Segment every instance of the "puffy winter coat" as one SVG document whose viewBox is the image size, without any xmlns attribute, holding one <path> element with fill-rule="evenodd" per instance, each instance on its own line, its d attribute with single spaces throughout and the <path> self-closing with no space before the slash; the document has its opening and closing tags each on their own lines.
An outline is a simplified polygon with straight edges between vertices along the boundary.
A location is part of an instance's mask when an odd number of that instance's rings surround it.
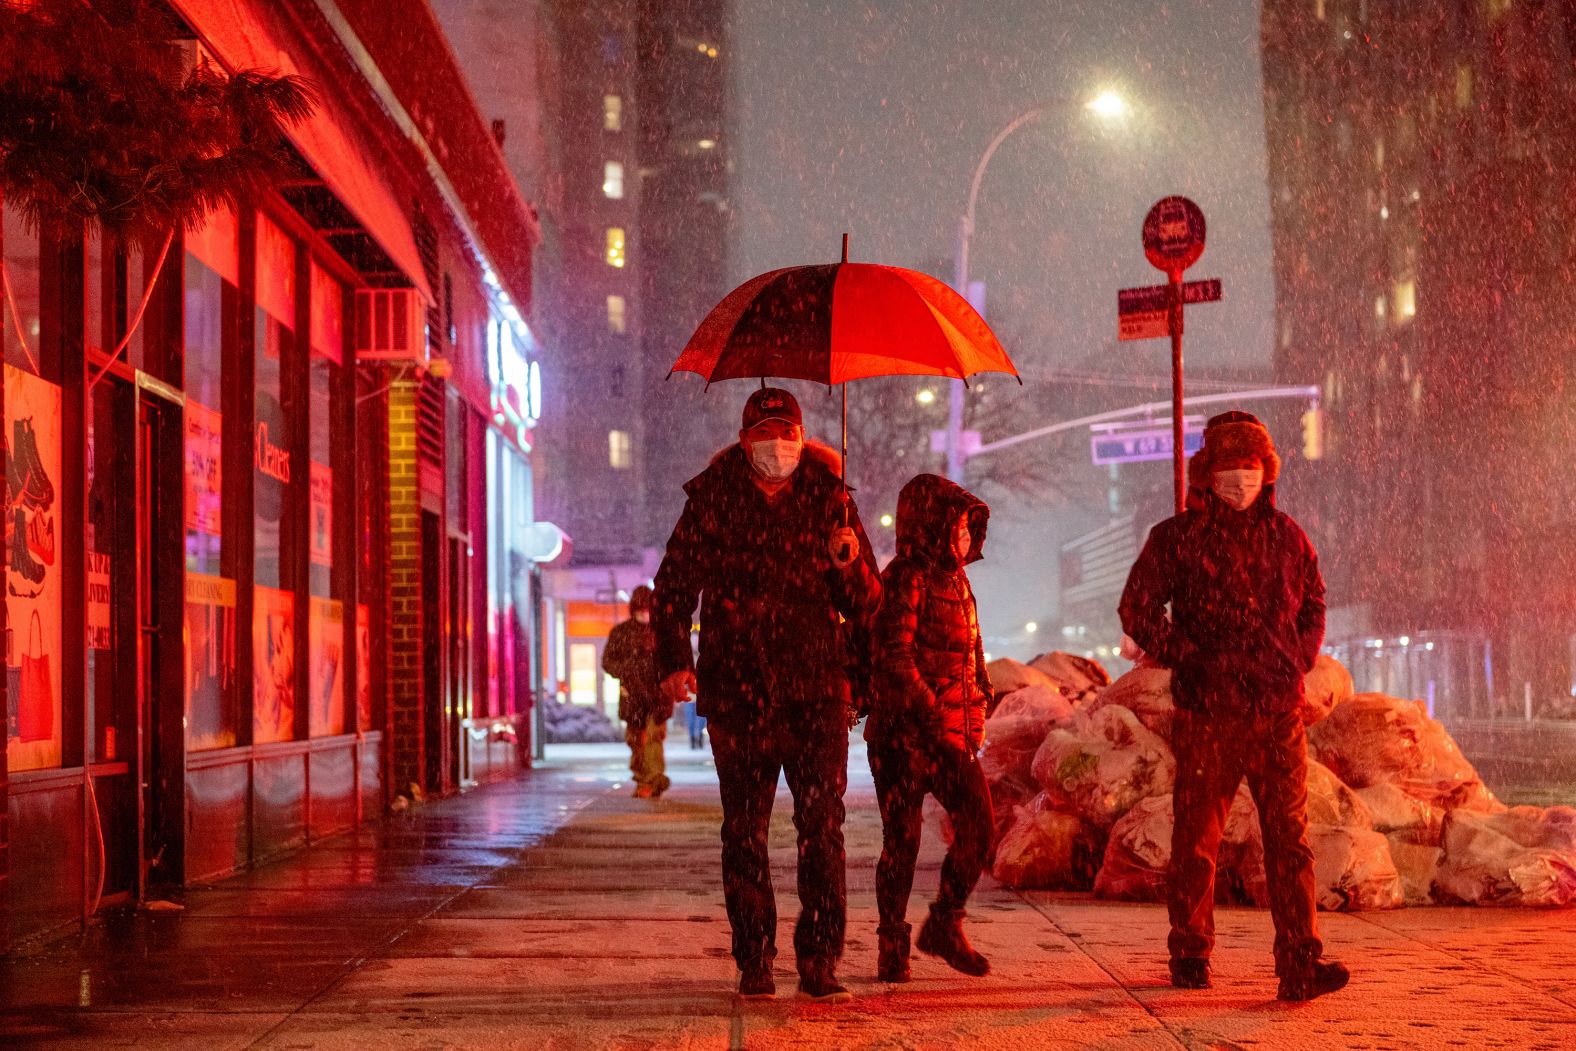
<svg viewBox="0 0 1576 1051">
<path fill-rule="evenodd" d="M 626 722 L 640 724 L 654 718 L 665 721 L 672 716 L 672 705 L 661 698 L 656 670 L 654 634 L 650 624 L 642 624 L 632 618 L 616 624 L 610 632 L 603 653 L 602 670 L 619 681 L 620 691 L 618 718 Z"/>
<path fill-rule="evenodd" d="M 869 618 L 880 598 L 879 574 L 857 512 L 839 477 L 837 453 L 818 443 L 808 443 L 788 486 L 771 505 L 753 481 L 753 471 L 741 446 L 730 446 L 685 487 L 687 501 L 655 578 L 652 624 L 656 632 L 659 677 L 691 668 L 690 626 L 699 601 L 700 643 L 696 671 L 698 714 L 721 720 L 779 714 L 794 720 L 843 721 L 850 700 L 848 622 Z M 861 555 L 846 569 L 835 568 L 828 548 L 832 532 L 844 523 L 844 514 L 860 541 Z"/>
<path fill-rule="evenodd" d="M 1323 639 L 1325 616 L 1324 585 L 1313 546 L 1293 519 L 1275 507 L 1275 487 L 1268 484 L 1251 507 L 1237 512 L 1209 491 L 1199 489 L 1197 507 L 1155 525 L 1129 576 L 1118 608 L 1123 628 L 1152 658 L 1174 671 L 1172 691 L 1176 706 L 1190 710 L 1285 712 L 1297 708 L 1303 694 L 1303 676 L 1312 668 Z"/>
<path fill-rule="evenodd" d="M 983 742 L 983 725 L 991 688 L 986 670 L 975 601 L 963 566 L 980 559 L 989 517 L 987 505 L 948 479 L 925 473 L 909 481 L 900 494 L 896 521 L 898 553 L 882 574 L 882 601 L 873 626 L 877 696 L 865 735 L 874 747 L 893 742 L 924 747 L 941 743 L 975 752 Z M 957 520 L 967 514 L 972 538 L 970 550 L 960 562 L 952 547 Z"/>
</svg>

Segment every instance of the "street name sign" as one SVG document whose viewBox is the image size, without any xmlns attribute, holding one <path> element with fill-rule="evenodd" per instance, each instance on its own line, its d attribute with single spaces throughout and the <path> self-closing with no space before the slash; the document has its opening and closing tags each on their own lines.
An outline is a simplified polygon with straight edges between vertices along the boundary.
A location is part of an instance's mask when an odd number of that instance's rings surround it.
<svg viewBox="0 0 1576 1051">
<path fill-rule="evenodd" d="M 1167 314 L 1170 290 L 1166 284 L 1118 290 L 1119 342 L 1163 337 L 1169 334 Z M 1182 285 L 1184 305 L 1219 301 L 1223 293 L 1219 278 L 1187 282 Z"/>
<path fill-rule="evenodd" d="M 1173 455 L 1173 436 L 1170 428 L 1158 428 L 1149 430 L 1091 434 L 1091 454 L 1094 465 L 1103 465 L 1170 460 Z M 1191 456 L 1203 445 L 1203 431 L 1189 429 L 1184 436 L 1184 453 Z"/>
</svg>

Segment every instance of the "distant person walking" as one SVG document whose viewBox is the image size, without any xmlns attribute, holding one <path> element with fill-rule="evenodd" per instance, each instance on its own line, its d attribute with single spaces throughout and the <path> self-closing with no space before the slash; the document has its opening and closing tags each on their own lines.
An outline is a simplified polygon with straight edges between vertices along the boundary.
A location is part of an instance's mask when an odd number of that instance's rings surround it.
<svg viewBox="0 0 1576 1051">
<path fill-rule="evenodd" d="M 918 948 L 966 974 L 984 976 L 990 965 L 963 934 L 964 906 L 985 865 L 993 830 L 990 791 L 978 760 L 991 686 L 986 670 L 975 601 L 964 567 L 981 557 L 990 510 L 983 502 L 946 478 L 924 473 L 907 482 L 899 497 L 896 520 L 897 555 L 882 573 L 882 600 L 874 625 L 876 699 L 865 732 L 883 823 L 883 847 L 875 876 L 879 916 L 878 978 L 886 982 L 909 982 L 910 931 L 906 915 L 920 842 L 923 799 L 928 792 L 944 806 L 955 834 L 942 866 L 939 890 L 918 936 Z"/>
<path fill-rule="evenodd" d="M 674 707 L 664 697 L 659 687 L 655 654 L 655 636 L 650 623 L 652 588 L 643 585 L 635 588 L 629 599 L 630 618 L 617 624 L 610 632 L 604 651 L 602 669 L 619 681 L 619 718 L 625 723 L 625 738 L 631 752 L 630 767 L 636 786 L 634 794 L 637 798 L 659 798 L 671 784 L 665 772 L 665 742 L 667 725 Z"/>
<path fill-rule="evenodd" d="M 1267 429 L 1251 413 L 1229 412 L 1208 420 L 1202 447 L 1189 463 L 1189 509 L 1155 526 L 1130 573 L 1119 607 L 1123 629 L 1151 658 L 1173 671 L 1172 690 L 1177 709 L 1172 739 L 1177 762 L 1168 900 L 1171 929 L 1169 941 L 1171 984 L 1181 988 L 1210 987 L 1216 859 L 1230 805 L 1244 776 L 1259 809 L 1274 929 L 1274 953 L 1281 1000 L 1307 1000 L 1345 987 L 1350 972 L 1339 962 L 1324 960 L 1316 926 L 1314 861 L 1307 837 L 1307 745 L 1299 712 L 1304 676 L 1312 668 L 1322 643 L 1325 618 L 1324 586 L 1313 547 L 1297 524 L 1274 505 L 1280 462 Z"/>
<path fill-rule="evenodd" d="M 867 619 L 879 600 L 879 577 L 859 517 L 839 476 L 837 453 L 820 444 L 806 443 L 799 404 L 786 390 L 762 388 L 748 398 L 737 440 L 686 486 L 687 500 L 656 576 L 654 617 L 659 671 L 668 700 L 678 703 L 693 692 L 711 742 L 721 792 L 723 883 L 742 998 L 775 996 L 773 971 L 777 920 L 768 853 L 768 828 L 780 774 L 785 775 L 794 803 L 801 910 L 794 937 L 801 993 L 820 1002 L 850 999 L 835 973 L 844 945 L 846 898 L 843 826 L 848 738 L 848 623 Z M 699 602 L 699 661 L 692 664 L 690 629 Z"/>
</svg>

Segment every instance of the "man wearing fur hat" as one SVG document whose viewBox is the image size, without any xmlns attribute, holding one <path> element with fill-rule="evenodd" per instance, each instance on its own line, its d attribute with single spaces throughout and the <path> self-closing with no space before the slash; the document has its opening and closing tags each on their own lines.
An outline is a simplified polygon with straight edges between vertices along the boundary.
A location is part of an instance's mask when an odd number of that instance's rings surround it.
<svg viewBox="0 0 1576 1051">
<path fill-rule="evenodd" d="M 1203 446 L 1190 462 L 1188 510 L 1155 526 L 1128 578 L 1119 608 L 1123 628 L 1149 656 L 1173 671 L 1172 693 L 1178 710 L 1172 738 L 1177 761 L 1169 893 L 1171 980 L 1179 988 L 1208 988 L 1214 936 L 1213 912 L 1216 860 L 1227 813 L 1244 776 L 1260 814 L 1275 936 L 1274 950 L 1280 1000 L 1306 1000 L 1344 987 L 1350 972 L 1338 962 L 1324 960 L 1315 920 L 1316 885 L 1306 826 L 1307 746 L 1299 709 L 1304 682 L 1322 643 L 1325 617 L 1324 586 L 1312 545 L 1295 521 L 1275 507 L 1275 483 L 1281 465 L 1268 431 L 1254 415 L 1230 411 L 1207 421 Z"/>
<path fill-rule="evenodd" d="M 850 998 L 834 974 L 843 948 L 846 902 L 843 836 L 850 691 L 847 650 L 848 626 L 866 621 L 880 600 L 879 576 L 860 519 L 841 482 L 837 454 L 819 443 L 806 443 L 799 405 L 789 391 L 763 387 L 745 405 L 739 439 L 685 486 L 687 501 L 656 576 L 653 615 L 659 672 L 667 697 L 679 702 L 692 691 L 708 726 L 721 791 L 723 881 L 742 998 L 773 997 L 776 913 L 768 856 L 768 827 L 780 771 L 793 794 L 801 907 L 794 942 L 802 993 L 822 1002 Z M 692 665 L 689 632 L 698 601 L 701 629 L 698 661 Z"/>
</svg>

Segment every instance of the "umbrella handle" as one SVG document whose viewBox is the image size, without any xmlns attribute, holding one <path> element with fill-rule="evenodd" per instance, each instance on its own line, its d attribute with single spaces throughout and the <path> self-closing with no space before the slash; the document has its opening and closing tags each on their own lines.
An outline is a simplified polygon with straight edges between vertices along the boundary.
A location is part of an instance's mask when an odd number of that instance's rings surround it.
<svg viewBox="0 0 1576 1051">
<path fill-rule="evenodd" d="M 845 381 L 842 385 L 841 459 L 840 463 L 841 479 L 843 487 L 842 522 L 844 528 L 848 527 L 850 518 L 847 479 L 847 385 Z M 851 561 L 853 552 L 850 545 L 845 543 L 838 549 L 838 561 L 845 564 Z M 846 256 L 846 234 L 845 236 L 845 258 Z"/>
</svg>

